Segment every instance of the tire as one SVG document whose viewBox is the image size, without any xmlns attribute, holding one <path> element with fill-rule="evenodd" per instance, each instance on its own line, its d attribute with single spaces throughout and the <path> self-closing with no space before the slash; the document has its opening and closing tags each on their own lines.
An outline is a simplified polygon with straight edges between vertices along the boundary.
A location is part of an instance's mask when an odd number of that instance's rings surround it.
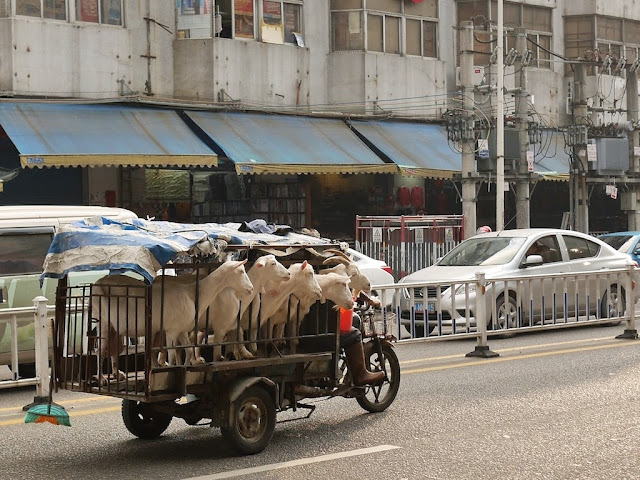
<svg viewBox="0 0 640 480">
<path fill-rule="evenodd" d="M 147 403 L 124 399 L 122 403 L 122 418 L 127 429 L 134 435 L 142 439 L 151 439 L 159 437 L 168 427 L 171 422 L 173 417 L 167 414 L 155 411 L 152 405 Z"/>
<path fill-rule="evenodd" d="M 504 330 L 518 327 L 518 307 L 517 302 L 513 294 L 509 294 L 507 295 L 501 294 L 496 303 L 496 307 L 497 321 L 492 317 L 489 325 L 488 330 Z"/>
<path fill-rule="evenodd" d="M 276 412 L 274 400 L 265 388 L 258 385 L 254 385 L 243 392 L 231 405 L 231 413 L 230 426 L 221 428 L 223 438 L 242 454 L 257 454 L 266 448 L 274 432 L 276 421 Z"/>
<path fill-rule="evenodd" d="M 383 383 L 379 385 L 365 387 L 364 393 L 356 397 L 358 404 L 365 410 L 371 413 L 377 413 L 386 410 L 393 402 L 398 392 L 400 383 L 400 366 L 398 358 L 394 350 L 390 345 L 386 343 L 382 345 L 382 351 L 387 377 Z M 382 371 L 382 365 L 377 350 L 373 341 L 364 344 L 365 363 L 370 371 Z"/>
<path fill-rule="evenodd" d="M 617 317 L 623 315 L 626 311 L 626 298 L 624 289 L 615 284 L 610 286 L 608 290 L 603 296 L 601 304 L 601 318 L 605 319 L 612 317 Z M 606 326 L 614 326 L 619 325 L 622 321 L 613 321 L 602 325 Z M 608 308 L 611 304 L 611 309 Z"/>
</svg>

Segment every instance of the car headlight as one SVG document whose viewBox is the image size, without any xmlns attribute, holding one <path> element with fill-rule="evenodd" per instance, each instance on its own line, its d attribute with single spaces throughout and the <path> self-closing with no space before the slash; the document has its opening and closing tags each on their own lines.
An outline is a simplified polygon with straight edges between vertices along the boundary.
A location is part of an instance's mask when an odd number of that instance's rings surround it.
<svg viewBox="0 0 640 480">
<path fill-rule="evenodd" d="M 457 287 L 455 291 L 456 296 L 457 295 L 461 295 L 465 294 L 465 291 L 467 291 L 471 294 L 476 292 L 476 288 L 477 284 L 475 283 L 470 283 L 468 284 L 462 284 Z"/>
</svg>

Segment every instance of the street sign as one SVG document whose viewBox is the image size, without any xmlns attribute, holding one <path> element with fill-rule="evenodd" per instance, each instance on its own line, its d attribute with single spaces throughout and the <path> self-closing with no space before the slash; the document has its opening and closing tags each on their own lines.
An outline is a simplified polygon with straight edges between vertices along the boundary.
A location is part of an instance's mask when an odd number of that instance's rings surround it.
<svg viewBox="0 0 640 480">
<path fill-rule="evenodd" d="M 375 243 L 382 243 L 383 239 L 382 238 L 382 228 L 380 227 L 374 227 L 372 230 L 372 241 Z"/>
<path fill-rule="evenodd" d="M 534 155 L 533 151 L 529 150 L 527 150 L 526 155 L 528 170 L 528 172 L 533 172 L 534 170 Z"/>
</svg>

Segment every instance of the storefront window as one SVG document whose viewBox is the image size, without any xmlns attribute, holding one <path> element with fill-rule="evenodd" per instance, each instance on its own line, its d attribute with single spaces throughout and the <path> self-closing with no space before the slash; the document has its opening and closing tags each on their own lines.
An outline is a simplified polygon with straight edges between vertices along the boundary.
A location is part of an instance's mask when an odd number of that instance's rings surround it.
<svg viewBox="0 0 640 480">
<path fill-rule="evenodd" d="M 0 18 L 5 18 L 9 17 L 11 5 L 10 4 L 10 0 L 0 0 Z"/>
</svg>

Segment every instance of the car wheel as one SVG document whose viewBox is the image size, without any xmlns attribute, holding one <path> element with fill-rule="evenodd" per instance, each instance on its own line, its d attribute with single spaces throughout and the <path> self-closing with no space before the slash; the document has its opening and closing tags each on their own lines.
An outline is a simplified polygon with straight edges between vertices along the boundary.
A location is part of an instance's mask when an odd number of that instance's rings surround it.
<svg viewBox="0 0 640 480">
<path fill-rule="evenodd" d="M 514 295 L 510 293 L 507 295 L 503 294 L 496 300 L 496 319 L 493 318 L 493 313 L 488 330 L 505 330 L 518 327 L 518 308 L 516 299 Z"/>
<path fill-rule="evenodd" d="M 601 304 L 601 318 L 606 319 L 604 318 L 618 317 L 624 315 L 626 308 L 626 299 L 624 289 L 621 288 L 614 284 L 610 286 L 610 287 L 604 295 Z M 603 324 L 605 326 L 612 326 L 619 325 L 622 321 L 615 321 Z"/>
</svg>

